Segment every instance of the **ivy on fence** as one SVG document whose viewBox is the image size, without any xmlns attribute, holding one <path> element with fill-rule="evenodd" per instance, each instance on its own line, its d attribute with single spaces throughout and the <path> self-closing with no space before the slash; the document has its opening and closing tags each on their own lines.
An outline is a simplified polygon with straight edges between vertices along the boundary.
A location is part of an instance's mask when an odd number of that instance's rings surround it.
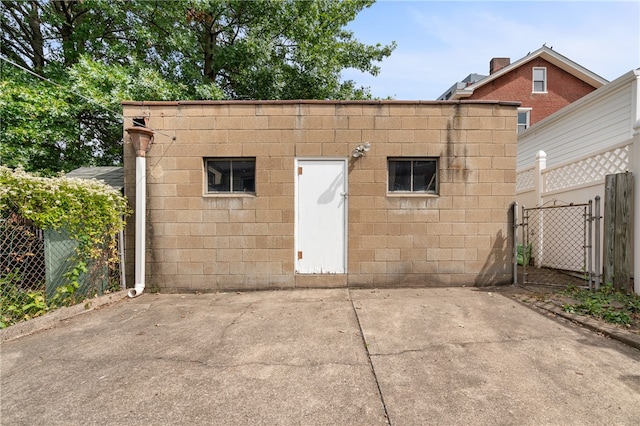
<svg viewBox="0 0 640 426">
<path fill-rule="evenodd" d="M 105 258 L 106 262 L 117 262 L 117 241 L 115 237 L 125 225 L 124 218 L 130 214 L 126 200 L 118 191 L 99 181 L 63 177 L 51 178 L 35 176 L 20 169 L 14 170 L 0 165 L 0 217 L 4 227 L 15 218 L 23 219 L 38 230 L 63 232 L 76 242 L 72 257 L 68 261 L 71 266 L 64 274 L 64 282 L 57 287 L 54 295 L 48 298 L 42 288 L 33 288 L 17 270 L 5 264 L 0 272 L 0 296 L 2 304 L 2 316 L 0 320 L 0 329 L 18 321 L 38 316 L 54 307 L 67 306 L 76 302 L 76 293 L 80 285 L 80 279 L 98 259 Z M 22 235 L 31 233 L 21 224 Z"/>
</svg>

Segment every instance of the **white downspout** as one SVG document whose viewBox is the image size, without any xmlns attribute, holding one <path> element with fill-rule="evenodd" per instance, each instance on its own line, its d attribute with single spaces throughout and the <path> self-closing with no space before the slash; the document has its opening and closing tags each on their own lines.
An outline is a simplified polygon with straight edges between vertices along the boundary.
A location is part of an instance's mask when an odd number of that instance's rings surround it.
<svg viewBox="0 0 640 426">
<path fill-rule="evenodd" d="M 152 130 L 142 127 L 133 127 L 126 129 L 129 134 L 136 153 L 136 196 L 135 219 L 135 281 L 134 288 L 128 291 L 128 296 L 132 298 L 136 297 L 143 293 L 145 286 L 145 264 L 146 242 L 146 153 L 150 148 L 154 133 Z"/>
</svg>

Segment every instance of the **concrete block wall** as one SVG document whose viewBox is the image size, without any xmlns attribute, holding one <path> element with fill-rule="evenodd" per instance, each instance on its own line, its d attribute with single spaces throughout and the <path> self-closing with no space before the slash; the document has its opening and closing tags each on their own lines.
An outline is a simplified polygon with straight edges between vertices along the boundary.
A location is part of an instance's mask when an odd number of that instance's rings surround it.
<svg viewBox="0 0 640 426">
<path fill-rule="evenodd" d="M 146 117 L 156 136 L 147 156 L 147 287 L 166 292 L 237 290 L 302 287 L 366 287 L 486 285 L 511 282 L 512 236 L 509 209 L 515 198 L 516 127 L 517 103 L 490 101 L 425 102 L 421 101 L 252 101 L 200 102 L 124 102 L 125 128 L 131 126 L 134 118 Z M 295 158 L 348 158 L 348 261 L 346 274 L 326 275 L 295 274 L 294 234 L 295 212 Z M 391 157 L 439 157 L 439 195 L 400 195 L 387 193 L 387 159 Z M 204 157 L 256 157 L 256 195 L 205 195 Z M 125 193 L 135 207 L 135 153 L 130 143 L 125 143 Z M 133 283 L 134 238 L 133 217 L 128 220 L 126 251 L 128 283 Z M 354 147 L 368 141 L 372 148 L 363 159 L 350 157 Z"/>
</svg>

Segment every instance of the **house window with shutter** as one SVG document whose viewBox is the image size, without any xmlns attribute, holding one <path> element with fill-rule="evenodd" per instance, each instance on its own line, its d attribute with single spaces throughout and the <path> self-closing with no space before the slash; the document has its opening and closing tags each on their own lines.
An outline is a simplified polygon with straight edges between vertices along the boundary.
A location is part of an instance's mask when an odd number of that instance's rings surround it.
<svg viewBox="0 0 640 426">
<path fill-rule="evenodd" d="M 547 92 L 547 81 L 546 68 L 542 67 L 534 67 L 533 70 L 533 93 L 543 93 Z"/>
</svg>

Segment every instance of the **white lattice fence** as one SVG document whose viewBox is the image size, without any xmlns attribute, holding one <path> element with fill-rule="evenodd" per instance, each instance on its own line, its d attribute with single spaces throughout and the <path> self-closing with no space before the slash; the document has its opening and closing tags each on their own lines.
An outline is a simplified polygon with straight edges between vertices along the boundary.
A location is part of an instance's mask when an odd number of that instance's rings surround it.
<svg viewBox="0 0 640 426">
<path fill-rule="evenodd" d="M 566 163 L 547 168 L 541 166 L 542 188 L 538 188 L 541 197 L 546 193 L 561 191 L 586 185 L 604 183 L 605 175 L 623 173 L 630 169 L 631 143 L 612 147 L 604 151 L 600 152 Z M 536 166 L 517 171 L 516 184 L 516 190 L 518 194 L 529 191 L 536 190 L 537 173 Z"/>
<path fill-rule="evenodd" d="M 532 167 L 527 169 L 519 171 L 517 174 L 516 185 L 516 192 L 522 192 L 527 191 L 535 189 L 535 180 L 534 182 L 535 174 L 535 168 Z"/>
<path fill-rule="evenodd" d="M 629 156 L 630 145 L 619 147 L 578 160 L 578 161 L 552 168 L 547 169 L 542 172 L 545 192 L 565 189 L 577 186 L 600 181 L 604 179 L 606 175 L 611 174 L 622 173 L 628 170 L 629 164 Z"/>
</svg>

